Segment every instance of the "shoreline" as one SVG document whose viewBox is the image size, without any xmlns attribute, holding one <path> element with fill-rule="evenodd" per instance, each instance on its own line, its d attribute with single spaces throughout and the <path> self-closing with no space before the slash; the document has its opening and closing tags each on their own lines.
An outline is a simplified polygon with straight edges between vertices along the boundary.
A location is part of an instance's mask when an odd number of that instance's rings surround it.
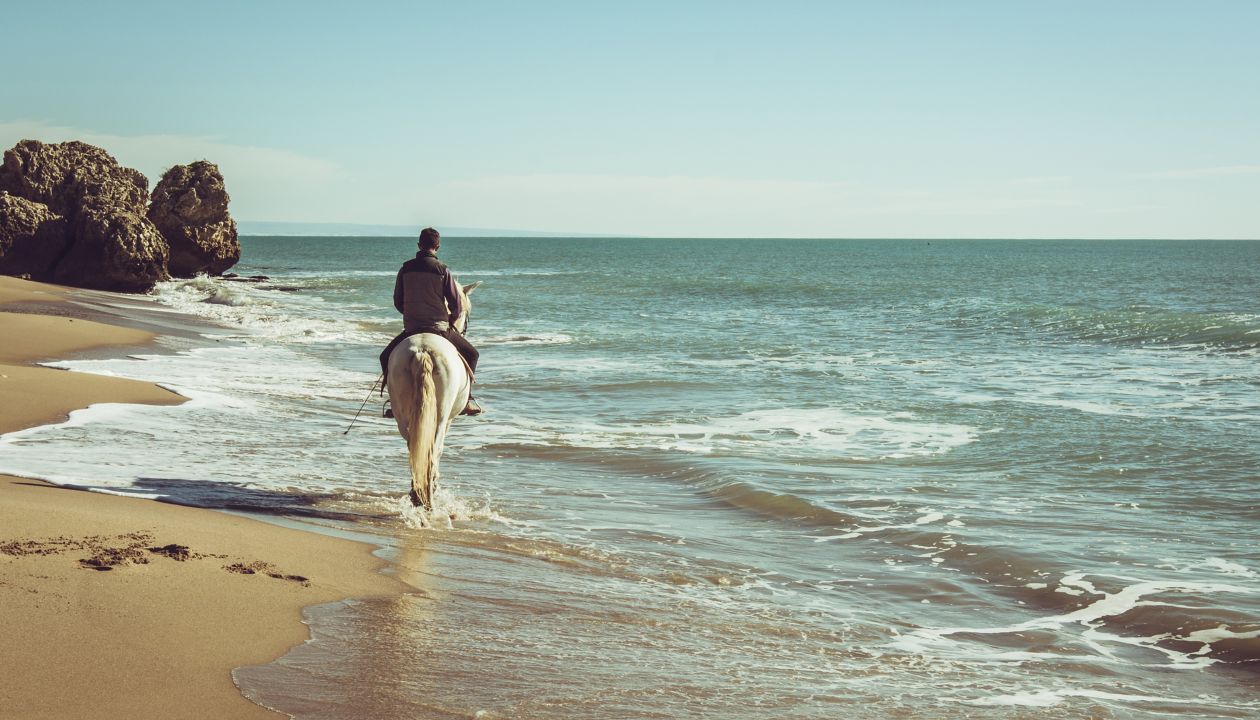
<svg viewBox="0 0 1260 720">
<path fill-rule="evenodd" d="M 0 627 L 6 645 L 0 652 L 0 706 L 15 717 L 283 717 L 245 698 L 231 679 L 234 668 L 271 662 L 310 637 L 302 619 L 302 608 L 345 599 L 394 596 L 410 588 L 381 572 L 389 563 L 374 555 L 370 545 L 227 513 L 92 492 L 0 474 L 0 601 L 6 609 Z M 12 339 L 0 352 L 0 434 L 63 422 L 71 411 L 100 403 L 181 404 L 184 397 L 151 383 L 41 367 L 34 363 L 98 350 L 148 346 L 162 330 L 151 322 L 92 304 L 98 293 L 0 276 L 0 333 Z"/>
</svg>

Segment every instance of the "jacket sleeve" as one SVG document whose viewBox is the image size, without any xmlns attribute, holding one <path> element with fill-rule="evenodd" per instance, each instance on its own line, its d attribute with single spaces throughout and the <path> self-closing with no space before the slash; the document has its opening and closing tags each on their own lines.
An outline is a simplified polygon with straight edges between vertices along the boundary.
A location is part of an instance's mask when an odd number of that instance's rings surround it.
<svg viewBox="0 0 1260 720">
<path fill-rule="evenodd" d="M 401 268 L 396 277 L 393 296 L 393 302 L 396 309 L 399 313 L 404 313 L 404 299 L 403 272 Z"/>
<path fill-rule="evenodd" d="M 449 319 L 452 324 L 457 317 L 463 312 L 461 295 L 456 285 L 453 275 L 447 269 L 444 284 L 444 294 L 449 313 Z"/>
</svg>

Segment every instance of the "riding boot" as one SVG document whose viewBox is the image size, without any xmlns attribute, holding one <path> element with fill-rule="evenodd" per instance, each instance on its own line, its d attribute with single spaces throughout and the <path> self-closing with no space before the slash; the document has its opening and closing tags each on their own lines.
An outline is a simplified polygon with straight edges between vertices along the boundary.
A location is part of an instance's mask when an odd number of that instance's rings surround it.
<svg viewBox="0 0 1260 720">
<path fill-rule="evenodd" d="M 475 416 L 483 413 L 483 410 L 470 393 L 466 406 L 460 414 L 461 415 Z"/>
</svg>

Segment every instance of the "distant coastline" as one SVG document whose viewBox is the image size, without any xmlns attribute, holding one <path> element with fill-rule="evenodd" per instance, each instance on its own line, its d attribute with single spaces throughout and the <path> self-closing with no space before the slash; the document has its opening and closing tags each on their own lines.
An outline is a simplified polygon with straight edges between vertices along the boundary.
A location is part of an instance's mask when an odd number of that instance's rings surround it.
<svg viewBox="0 0 1260 720">
<path fill-rule="evenodd" d="M 370 237 L 415 237 L 421 225 L 366 224 L 344 223 L 317 223 L 266 221 L 237 221 L 239 234 L 246 236 L 317 236 L 328 237 L 347 236 Z M 440 231 L 447 237 L 511 237 L 516 238 L 549 237 L 622 237 L 618 235 L 567 232 L 544 232 L 509 229 L 458 227 L 441 226 Z"/>
<path fill-rule="evenodd" d="M 1039 242 L 1072 241 L 1104 242 L 1165 241 L 1171 242 L 1194 241 L 1223 241 L 1256 242 L 1259 238 L 1213 238 L 1207 237 L 1185 238 L 1155 237 L 1150 238 L 1128 237 L 921 237 L 858 237 L 746 237 L 704 236 L 682 237 L 595 233 L 529 231 L 515 229 L 438 226 L 444 236 L 474 238 L 627 238 L 665 240 L 701 240 L 705 239 L 758 240 L 874 240 L 939 242 L 960 241 L 1016 241 Z M 421 225 L 362 224 L 350 223 L 315 223 L 237 220 L 239 235 L 250 237 L 282 236 L 287 237 L 398 237 L 415 238 Z"/>
</svg>

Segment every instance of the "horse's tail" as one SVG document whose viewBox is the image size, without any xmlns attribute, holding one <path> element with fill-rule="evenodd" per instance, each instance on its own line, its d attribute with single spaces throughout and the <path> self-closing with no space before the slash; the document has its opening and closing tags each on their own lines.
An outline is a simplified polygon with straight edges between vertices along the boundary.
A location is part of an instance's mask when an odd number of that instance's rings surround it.
<svg viewBox="0 0 1260 720">
<path fill-rule="evenodd" d="M 422 351 L 415 355 L 416 362 L 411 364 L 415 388 L 419 394 L 419 407 L 413 420 L 408 427 L 408 445 L 412 474 L 411 499 L 414 505 L 423 505 L 427 510 L 432 508 L 431 494 L 434 448 L 437 431 L 437 396 L 434 378 L 434 361 L 431 353 Z"/>
</svg>

